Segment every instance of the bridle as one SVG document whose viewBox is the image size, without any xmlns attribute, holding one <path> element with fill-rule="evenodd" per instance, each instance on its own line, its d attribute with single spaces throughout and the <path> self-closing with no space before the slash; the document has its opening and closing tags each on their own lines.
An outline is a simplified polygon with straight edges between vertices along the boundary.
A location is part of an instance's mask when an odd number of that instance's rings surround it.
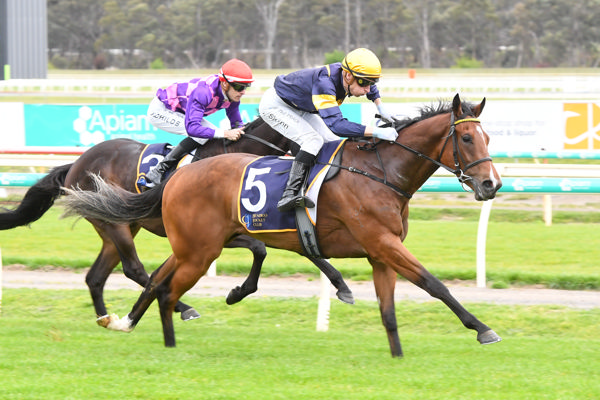
<svg viewBox="0 0 600 400">
<path fill-rule="evenodd" d="M 481 163 L 488 161 L 492 161 L 492 157 L 485 157 L 466 165 L 463 170 L 459 164 L 466 164 L 458 146 L 458 138 L 456 132 L 456 125 L 466 122 L 473 122 L 480 123 L 479 119 L 472 117 L 455 120 L 454 113 L 451 113 L 450 129 L 443 146 L 437 159 L 432 158 L 411 147 L 395 141 L 390 144 L 397 145 L 419 157 L 427 160 L 439 167 L 445 169 L 455 175 L 464 188 L 469 188 L 464 184 L 474 178 L 464 173 L 469 169 Z M 384 176 L 381 178 L 370 173 L 353 167 L 347 167 L 340 165 L 330 164 L 330 165 L 356 173 L 360 174 L 378 182 L 384 184 L 408 199 L 412 198 L 411 194 L 388 181 L 386 171 L 384 167 L 383 161 L 377 149 L 378 145 L 389 142 L 379 140 L 378 142 L 371 142 L 358 146 L 359 149 L 375 151 L 377 156 L 378 161 Z M 441 159 L 447 145 L 452 137 L 454 165 L 454 169 L 442 163 Z M 389 121 L 381 126 L 388 127 L 393 127 L 399 132 L 405 125 L 398 125 L 399 121 Z M 381 116 L 375 116 L 381 119 Z"/>
<path fill-rule="evenodd" d="M 487 161 L 492 161 L 492 158 L 488 156 L 475 161 L 464 166 L 464 169 L 460 167 L 461 161 L 463 165 L 466 163 L 458 145 L 458 137 L 456 133 L 456 126 L 461 123 L 468 122 L 473 122 L 480 123 L 479 119 L 473 117 L 456 120 L 453 112 L 451 114 L 450 129 L 437 160 L 423 154 L 417 150 L 398 142 L 393 142 L 393 144 L 397 145 L 411 152 L 419 157 L 426 159 L 439 167 L 443 168 L 456 176 L 461 184 L 463 184 L 473 179 L 473 178 L 465 173 L 466 171 L 475 166 Z M 451 168 L 441 162 L 441 158 L 450 139 L 452 137 L 454 169 Z M 394 126 L 393 122 L 390 126 Z"/>
</svg>

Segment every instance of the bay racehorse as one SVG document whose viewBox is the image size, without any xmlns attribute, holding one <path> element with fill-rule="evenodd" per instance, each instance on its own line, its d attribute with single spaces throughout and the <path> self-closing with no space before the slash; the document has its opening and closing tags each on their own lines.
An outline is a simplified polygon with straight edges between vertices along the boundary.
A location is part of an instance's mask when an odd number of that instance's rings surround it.
<svg viewBox="0 0 600 400">
<path fill-rule="evenodd" d="M 0 213 L 0 230 L 11 229 L 18 226 L 28 225 L 42 217 L 45 213 L 63 193 L 62 187 L 88 189 L 94 188 L 89 173 L 96 174 L 109 182 L 131 192 L 136 192 L 137 164 L 146 144 L 127 139 L 115 139 L 99 143 L 85 152 L 73 163 L 54 168 L 43 178 L 30 188 L 17 208 Z M 162 221 L 159 217 L 142 221 L 131 221 L 125 224 L 111 224 L 92 218 L 88 218 L 102 240 L 102 249 L 86 275 L 86 280 L 93 302 L 99 324 L 105 326 L 109 320 L 103 297 L 103 288 L 111 272 L 121 261 L 124 274 L 142 286 L 146 285 L 149 277 L 138 256 L 134 243 L 134 237 L 143 228 L 159 236 L 166 236 Z M 296 145 L 275 131 L 260 118 L 245 126 L 245 133 L 240 140 L 233 142 L 224 139 L 208 141 L 195 156 L 196 160 L 226 153 L 241 152 L 259 155 L 277 154 L 281 155 L 293 150 Z M 237 247 L 249 248 L 254 257 L 250 274 L 243 284 L 231 290 L 227 298 L 227 304 L 234 304 L 257 290 L 257 283 L 266 251 L 265 244 L 251 237 L 242 235 L 234 238 L 225 246 L 230 248 Z M 307 257 L 325 273 L 338 290 L 337 295 L 344 302 L 353 303 L 353 298 L 340 273 L 325 260 Z M 178 303 L 176 310 L 181 312 L 182 320 L 191 319 L 199 316 L 194 309 L 182 303 Z"/>
<path fill-rule="evenodd" d="M 488 152 L 489 138 L 478 119 L 486 100 L 476 105 L 464 102 L 456 95 L 452 102 L 424 108 L 420 116 L 408 121 L 395 142 L 376 141 L 362 146 L 346 140 L 341 162 L 342 170 L 332 179 L 323 184 L 318 199 L 317 236 L 321 251 L 326 257 L 345 258 L 366 257 L 372 266 L 374 282 L 383 324 L 387 333 L 392 356 L 402 356 L 394 303 L 395 282 L 398 274 L 445 303 L 467 328 L 476 330 L 479 343 L 488 344 L 502 340 L 497 334 L 465 309 L 451 294 L 446 286 L 425 269 L 403 244 L 407 234 L 410 198 L 440 166 L 452 171 L 462 183 L 472 188 L 476 200 L 492 199 L 502 184 Z M 155 218 L 162 216 L 173 253 L 153 275 L 130 313 L 121 319 L 114 319 L 108 328 L 131 332 L 154 299 L 158 299 L 165 346 L 176 346 L 172 315 L 175 302 L 198 281 L 221 252 L 223 245 L 233 238 L 247 233 L 236 212 L 241 179 L 248 164 L 255 160 L 255 155 L 229 154 L 200 161 L 180 169 L 167 183 L 139 195 L 129 194 L 96 178 L 98 192 L 71 191 L 67 199 L 67 213 L 120 223 L 139 218 Z M 249 233 L 269 246 L 301 253 L 301 245 L 296 233 L 284 232 Z"/>
</svg>

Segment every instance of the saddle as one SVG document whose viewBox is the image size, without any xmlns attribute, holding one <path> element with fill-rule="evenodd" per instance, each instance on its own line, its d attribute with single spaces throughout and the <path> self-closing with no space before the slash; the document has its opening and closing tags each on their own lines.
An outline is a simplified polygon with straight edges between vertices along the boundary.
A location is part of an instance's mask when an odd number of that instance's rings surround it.
<svg viewBox="0 0 600 400">
<path fill-rule="evenodd" d="M 283 212 L 277 210 L 276 203 L 281 198 L 293 159 L 293 157 L 264 156 L 250 162 L 245 168 L 243 178 L 240 185 L 238 204 L 238 219 L 249 232 L 272 232 L 297 231 L 304 250 L 306 254 L 313 257 L 322 258 L 316 242 L 315 228 L 317 216 L 317 207 L 309 208 L 299 207 L 294 210 Z M 333 178 L 339 169 L 331 166 L 339 163 L 345 139 L 334 142 L 326 143 L 318 155 L 316 164 L 310 171 L 306 186 L 305 195 L 316 204 L 320 188 L 325 181 Z"/>
</svg>

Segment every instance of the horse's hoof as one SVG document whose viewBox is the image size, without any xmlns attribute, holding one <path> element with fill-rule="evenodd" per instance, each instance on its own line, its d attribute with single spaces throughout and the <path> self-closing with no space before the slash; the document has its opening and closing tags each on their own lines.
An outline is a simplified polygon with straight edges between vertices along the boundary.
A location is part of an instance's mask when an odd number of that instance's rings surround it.
<svg viewBox="0 0 600 400">
<path fill-rule="evenodd" d="M 187 321 L 200 318 L 201 316 L 194 308 L 190 308 L 182 312 L 180 316 L 183 321 Z"/>
<path fill-rule="evenodd" d="M 480 334 L 478 334 L 477 339 L 482 345 L 490 344 L 498 342 L 502 340 L 492 329 L 489 330 Z"/>
<path fill-rule="evenodd" d="M 128 315 L 121 319 L 115 314 L 110 315 L 110 320 L 106 327 L 107 329 L 125 332 L 130 333 L 134 328 L 131 323 L 132 321 Z"/>
<path fill-rule="evenodd" d="M 355 304 L 355 301 L 352 292 L 349 290 L 346 291 L 338 290 L 336 294 L 338 298 L 338 299 L 347 304 Z"/>
<path fill-rule="evenodd" d="M 243 287 L 237 286 L 230 291 L 226 299 L 226 303 L 230 306 L 239 302 L 249 295 L 256 292 L 258 288 L 248 289 L 247 287 Z"/>
<path fill-rule="evenodd" d="M 241 292 L 241 288 L 239 285 L 230 291 L 226 299 L 226 304 L 231 305 L 237 303 L 242 300 L 244 296 L 242 296 Z"/>
<path fill-rule="evenodd" d="M 102 327 L 107 328 L 111 321 L 111 316 L 107 315 L 99 316 L 96 321 L 98 325 Z"/>
</svg>

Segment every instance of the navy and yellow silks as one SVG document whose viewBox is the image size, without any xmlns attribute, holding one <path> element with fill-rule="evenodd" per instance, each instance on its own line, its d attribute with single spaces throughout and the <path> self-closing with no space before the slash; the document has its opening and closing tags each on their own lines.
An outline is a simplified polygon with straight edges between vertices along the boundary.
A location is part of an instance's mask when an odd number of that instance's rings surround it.
<svg viewBox="0 0 600 400">
<path fill-rule="evenodd" d="M 264 156 L 252 161 L 245 167 L 238 193 L 238 219 L 249 232 L 273 232 L 296 231 L 295 214 L 294 210 L 283 212 L 278 211 L 276 205 L 283 193 L 288 177 L 293 157 Z M 329 168 L 329 164 L 344 144 L 345 140 L 326 143 L 318 155 L 316 164 L 311 170 L 309 176 L 309 183 L 306 195 L 317 204 L 318 192 Z M 307 209 L 311 223 L 316 224 L 316 208 Z"/>
</svg>

